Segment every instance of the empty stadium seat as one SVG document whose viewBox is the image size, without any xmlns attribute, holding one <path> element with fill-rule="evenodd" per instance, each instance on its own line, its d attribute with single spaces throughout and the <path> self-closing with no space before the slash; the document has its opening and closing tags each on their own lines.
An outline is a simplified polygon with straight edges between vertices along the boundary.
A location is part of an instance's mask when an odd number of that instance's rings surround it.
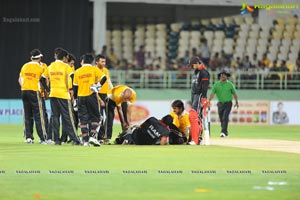
<svg viewBox="0 0 300 200">
<path fill-rule="evenodd" d="M 292 41 L 291 39 L 285 39 L 287 38 L 283 39 L 282 39 L 281 43 L 283 46 L 287 46 L 287 47 L 291 45 Z"/>
<path fill-rule="evenodd" d="M 231 38 L 225 38 L 224 41 L 224 46 L 233 46 L 234 44 L 234 40 Z"/>
<path fill-rule="evenodd" d="M 268 39 L 266 38 L 259 38 L 257 42 L 257 44 L 260 46 L 262 46 L 266 47 L 268 43 Z"/>
<path fill-rule="evenodd" d="M 226 36 L 225 35 L 223 31 L 215 31 L 214 36 L 215 38 L 222 39 Z"/>
<path fill-rule="evenodd" d="M 272 38 L 275 39 L 281 39 L 282 37 L 282 31 L 275 31 L 274 33 L 273 31 Z"/>
<path fill-rule="evenodd" d="M 267 57 L 270 61 L 270 62 L 274 62 L 272 61 L 277 60 L 277 54 L 269 53 L 268 52 Z"/>
<path fill-rule="evenodd" d="M 258 38 L 259 32 L 255 31 L 250 31 L 249 33 L 249 37 L 252 38 Z"/>
<path fill-rule="evenodd" d="M 293 37 L 293 32 L 291 32 L 285 31 L 283 34 L 283 38 L 288 39 L 292 39 Z"/>
<path fill-rule="evenodd" d="M 293 52 L 299 52 L 300 48 L 300 46 L 298 45 L 294 45 L 290 46 L 290 51 Z"/>
<path fill-rule="evenodd" d="M 259 32 L 260 28 L 260 25 L 255 23 L 254 23 L 250 25 L 250 30 L 254 31 Z"/>
<path fill-rule="evenodd" d="M 262 31 L 259 33 L 259 37 L 262 38 L 269 38 L 270 34 L 269 31 Z"/>
<path fill-rule="evenodd" d="M 244 22 L 244 18 L 241 16 L 238 15 L 233 17 L 235 24 L 240 25 L 242 25 Z"/>
<path fill-rule="evenodd" d="M 251 15 L 247 15 L 245 18 L 245 20 L 246 24 L 250 25 L 253 24 L 254 20 L 252 16 Z"/>
<path fill-rule="evenodd" d="M 224 21 L 226 25 L 229 25 L 233 24 L 233 17 L 229 16 L 228 17 L 224 17 Z"/>
<path fill-rule="evenodd" d="M 215 36 L 214 35 L 213 31 L 204 31 L 204 33 L 203 34 L 206 39 L 211 39 Z"/>
<path fill-rule="evenodd" d="M 171 23 L 170 27 L 171 29 L 171 31 L 178 32 L 181 30 L 183 24 L 181 23 Z"/>
<path fill-rule="evenodd" d="M 292 42 L 293 45 L 300 46 L 300 38 L 298 39 L 293 39 Z"/>
<path fill-rule="evenodd" d="M 224 53 L 228 55 L 231 55 L 233 52 L 233 46 L 232 45 L 228 46 L 230 45 L 225 45 L 223 48 Z"/>
</svg>

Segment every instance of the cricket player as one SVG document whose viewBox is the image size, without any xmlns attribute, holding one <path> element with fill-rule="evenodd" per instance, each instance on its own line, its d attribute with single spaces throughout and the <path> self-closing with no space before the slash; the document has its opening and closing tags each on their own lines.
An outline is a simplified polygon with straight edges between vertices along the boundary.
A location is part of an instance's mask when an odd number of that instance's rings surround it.
<svg viewBox="0 0 300 200">
<path fill-rule="evenodd" d="M 33 130 L 33 120 L 35 121 L 37 133 L 40 139 L 40 144 L 46 144 L 45 140 L 46 140 L 47 133 L 45 123 L 45 116 L 43 112 L 43 108 L 42 101 L 40 94 L 39 82 L 40 78 L 44 72 L 44 67 L 40 64 L 42 55 L 38 49 L 31 50 L 31 61 L 23 65 L 20 72 L 19 79 L 19 83 L 21 87 L 22 95 L 22 99 L 24 111 L 25 121 L 25 132 L 26 142 L 31 144 L 34 143 Z"/>
<path fill-rule="evenodd" d="M 210 76 L 208 71 L 207 71 L 206 67 L 200 59 L 199 57 L 195 56 L 190 59 L 189 66 L 193 68 L 194 70 L 194 75 L 192 79 L 192 92 L 191 96 L 192 104 L 192 108 L 198 112 L 200 117 L 201 117 L 201 110 L 199 106 L 200 104 L 201 98 L 207 98 L 207 91 L 208 89 Z"/>
<path fill-rule="evenodd" d="M 105 108 L 105 103 L 107 96 L 108 92 L 113 88 L 113 86 L 110 79 L 110 73 L 108 69 L 106 67 L 106 57 L 100 54 L 95 57 L 96 68 L 97 66 L 105 75 L 107 79 L 100 89 L 99 92 L 100 113 L 102 117 L 101 124 L 104 124 L 105 119 L 104 118 L 104 112 L 106 117 L 107 115 L 107 113 L 105 113 L 106 109 Z M 104 134 L 105 136 L 105 131 L 104 126 L 100 126 L 102 127 L 99 130 L 98 136 L 98 140 L 103 140 Z"/>
<path fill-rule="evenodd" d="M 131 88 L 125 85 L 117 85 L 109 92 L 108 97 L 106 100 L 106 114 L 107 112 L 106 126 L 105 130 L 106 134 L 105 144 L 109 144 L 109 140 L 111 139 L 112 135 L 113 127 L 113 123 L 115 114 L 114 111 L 117 106 L 117 108 L 118 113 L 121 123 L 122 129 L 125 130 L 130 126 L 131 118 L 130 119 L 131 111 L 130 107 L 128 107 L 128 103 L 133 103 L 136 99 L 136 92 Z"/>
<path fill-rule="evenodd" d="M 52 117 L 52 129 L 54 136 L 54 143 L 61 146 L 61 142 L 59 136 L 59 129 L 60 125 L 59 121 L 61 115 L 62 119 L 62 124 L 65 129 L 73 142 L 74 145 L 81 145 L 79 138 L 77 137 L 73 114 L 72 112 L 72 108 L 70 92 L 73 88 L 69 88 L 69 78 L 73 73 L 71 67 L 66 63 L 68 59 L 68 52 L 62 48 L 57 55 L 57 60 L 51 64 L 43 74 L 41 80 L 42 83 L 49 93 L 50 90 L 51 117 Z M 50 89 L 46 84 L 46 79 L 48 78 L 50 82 Z"/>
<path fill-rule="evenodd" d="M 171 125 L 175 126 L 172 124 L 173 119 L 170 115 L 166 115 L 160 120 L 156 119 L 155 117 L 151 117 L 146 120 L 142 124 L 138 126 L 134 126 L 125 131 L 118 136 L 115 141 L 116 144 L 126 144 L 147 145 L 167 145 L 168 143 L 168 138 L 170 134 L 170 125 Z"/>
<path fill-rule="evenodd" d="M 84 146 L 89 146 L 89 144 L 99 147 L 100 145 L 97 139 L 98 130 L 97 130 L 100 125 L 100 114 L 98 96 L 98 92 L 100 87 L 105 83 L 107 79 L 104 73 L 100 71 L 100 69 L 91 65 L 94 61 L 94 57 L 90 54 L 86 54 L 81 57 L 81 67 L 75 71 L 73 86 L 74 84 L 74 96 L 76 99 L 78 95 L 78 112 L 82 137 L 83 142 Z M 94 86 L 97 85 L 97 87 Z"/>
<path fill-rule="evenodd" d="M 74 55 L 73 54 L 69 54 L 68 58 L 68 62 L 67 63 L 71 68 L 74 74 L 75 70 L 75 63 L 76 59 Z M 78 114 L 77 109 L 78 109 L 75 105 L 72 110 L 74 118 L 75 128 L 76 126 L 76 132 L 78 129 L 78 125 L 79 121 L 78 118 Z M 67 130 L 66 132 L 65 127 L 62 127 L 62 131 L 61 140 L 62 143 L 70 142 L 67 137 Z M 72 88 L 73 83 L 71 78 L 70 76 L 68 80 L 69 88 Z M 71 99 L 71 100 L 74 105 L 74 99 Z M 74 91 L 72 90 L 70 90 L 71 93 Z M 70 94 L 70 95 L 74 95 L 72 94 Z M 59 49 L 58 47 L 57 49 Z"/>
<path fill-rule="evenodd" d="M 199 118 L 197 111 L 192 108 L 192 103 L 191 101 L 187 101 L 185 105 L 185 108 L 188 114 L 190 125 L 190 132 L 189 145 L 197 145 L 199 144 L 199 140 L 201 140 L 201 138 L 202 122 Z"/>
<path fill-rule="evenodd" d="M 172 110 L 170 113 L 173 119 L 173 123 L 179 130 L 184 136 L 185 137 L 178 137 L 178 135 L 172 134 L 170 134 L 169 143 L 172 144 L 186 144 L 187 142 L 187 137 L 189 136 L 190 128 L 190 124 L 189 117 L 187 112 L 185 112 L 184 105 L 184 103 L 180 100 L 176 100 L 172 102 Z"/>
</svg>

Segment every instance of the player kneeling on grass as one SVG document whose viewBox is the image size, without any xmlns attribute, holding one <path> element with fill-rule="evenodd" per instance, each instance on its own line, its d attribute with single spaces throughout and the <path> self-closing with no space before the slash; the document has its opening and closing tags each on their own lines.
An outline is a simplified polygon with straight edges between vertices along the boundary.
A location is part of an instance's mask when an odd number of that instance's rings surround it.
<svg viewBox="0 0 300 200">
<path fill-rule="evenodd" d="M 80 126 L 82 134 L 82 139 L 85 146 L 89 146 L 89 143 L 95 146 L 101 146 L 97 139 L 97 135 L 100 119 L 100 115 L 98 99 L 98 91 L 102 84 L 103 85 L 106 80 L 106 76 L 96 67 L 92 65 L 94 58 L 91 54 L 86 54 L 81 57 L 81 67 L 75 71 L 73 84 L 74 86 L 74 96 L 76 99 L 78 95 L 78 115 L 80 123 Z M 76 105 L 77 100 L 74 100 Z"/>
<path fill-rule="evenodd" d="M 184 103 L 180 100 L 176 100 L 174 101 L 173 101 L 171 106 L 173 110 L 171 111 L 170 115 L 171 115 L 173 119 L 173 123 L 175 126 L 174 128 L 173 129 L 175 130 L 175 128 L 176 127 L 176 132 L 179 132 L 178 134 L 173 134 L 170 135 L 170 139 L 169 140 L 170 144 L 187 144 L 187 139 L 189 136 L 190 129 L 190 125 L 189 116 L 187 112 L 185 112 Z M 179 133 L 180 133 L 185 137 L 179 137 L 180 134 Z M 171 133 L 173 132 L 175 133 L 175 131 L 173 131 L 171 131 Z"/>
</svg>

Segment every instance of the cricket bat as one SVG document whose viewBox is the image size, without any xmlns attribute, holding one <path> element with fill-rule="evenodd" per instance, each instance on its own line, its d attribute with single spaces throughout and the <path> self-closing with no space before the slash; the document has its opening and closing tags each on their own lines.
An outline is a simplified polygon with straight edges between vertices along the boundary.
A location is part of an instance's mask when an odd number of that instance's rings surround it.
<svg viewBox="0 0 300 200">
<path fill-rule="evenodd" d="M 208 103 L 206 98 L 201 98 L 202 112 L 202 116 L 203 132 L 203 137 L 202 135 L 203 140 L 203 144 L 206 145 L 210 145 L 210 139 L 209 122 L 208 118 L 209 112 Z"/>
</svg>

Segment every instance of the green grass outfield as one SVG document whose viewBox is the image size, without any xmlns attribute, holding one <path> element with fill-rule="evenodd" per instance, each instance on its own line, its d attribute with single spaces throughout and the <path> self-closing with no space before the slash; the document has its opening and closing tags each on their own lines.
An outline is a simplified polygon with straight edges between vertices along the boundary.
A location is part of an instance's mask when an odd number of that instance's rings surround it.
<svg viewBox="0 0 300 200">
<path fill-rule="evenodd" d="M 155 199 L 245 199 L 268 199 L 272 200 L 279 199 L 299 199 L 300 177 L 300 154 L 253 150 L 228 147 L 214 146 L 129 146 L 107 145 L 98 148 L 66 145 L 60 146 L 41 145 L 37 143 L 32 145 L 23 143 L 22 130 L 22 125 L 0 125 L 0 199 L 6 200 L 21 199 L 29 200 L 34 199 L 73 199 Z M 230 125 L 230 138 L 254 138 L 296 140 L 300 141 L 300 126 L 236 126 Z M 219 126 L 212 126 L 212 137 L 218 137 Z M 93 170 L 97 173 L 87 173 L 88 170 Z M 280 185 L 269 185 L 269 181 Z M 54 172 L 70 172 L 65 174 L 59 173 L 49 173 Z M 24 173 L 32 170 L 38 173 Z M 115 127 L 115 134 L 120 130 Z"/>
</svg>

